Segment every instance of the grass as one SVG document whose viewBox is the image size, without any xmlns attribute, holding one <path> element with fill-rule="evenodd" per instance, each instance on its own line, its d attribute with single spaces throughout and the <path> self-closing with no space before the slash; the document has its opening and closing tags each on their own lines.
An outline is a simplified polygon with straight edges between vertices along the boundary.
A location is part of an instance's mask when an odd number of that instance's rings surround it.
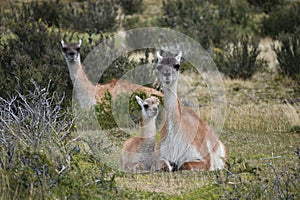
<svg viewBox="0 0 300 200">
<path fill-rule="evenodd" d="M 237 174 L 244 177 L 246 183 L 249 179 L 254 178 L 252 172 L 256 168 L 260 168 L 261 177 L 270 176 L 270 167 L 266 165 L 266 161 L 271 160 L 274 166 L 278 169 L 283 169 L 294 165 L 297 161 L 293 152 L 297 146 L 300 139 L 300 133 L 292 133 L 274 132 L 270 133 L 262 132 L 232 131 L 226 131 L 221 134 L 221 139 L 228 148 L 229 156 L 229 161 L 234 167 Z M 216 176 L 215 172 L 198 172 L 180 171 L 182 172 L 166 173 L 159 172 L 147 174 L 126 174 L 122 177 L 118 177 L 116 180 L 119 187 L 129 189 L 135 191 L 144 191 L 164 193 L 174 197 L 184 194 L 187 195 L 190 193 L 196 193 L 205 188 L 215 189 L 216 180 Z M 213 197 L 212 193 L 208 192 L 206 198 Z M 216 195 L 222 195 L 220 193 Z"/>
<path fill-rule="evenodd" d="M 183 171 L 171 173 L 157 172 L 136 174 L 120 172 L 120 175 L 115 178 L 117 188 L 127 191 L 131 194 L 141 195 L 140 198 L 176 199 L 208 199 L 247 198 L 256 197 L 260 199 L 277 197 L 281 195 L 289 195 L 298 197 L 300 195 L 295 188 L 299 188 L 299 181 L 295 181 L 294 176 L 299 176 L 299 159 L 295 154 L 295 149 L 299 147 L 300 135 L 297 128 L 300 123 L 299 119 L 300 107 L 299 103 L 287 103 L 283 100 L 292 100 L 297 98 L 299 94 L 299 85 L 289 79 L 280 77 L 270 72 L 260 72 L 248 81 L 224 79 L 224 84 L 227 100 L 226 118 L 223 130 L 220 134 L 220 138 L 225 144 L 229 152 L 227 169 L 219 172 L 195 172 Z M 137 131 L 123 133 L 118 130 L 103 131 L 106 136 L 100 136 L 100 132 L 83 134 L 81 139 L 94 149 L 87 151 L 103 160 L 116 170 L 118 170 L 120 153 L 124 141 L 129 137 L 136 135 Z M 183 97 L 190 96 L 200 102 L 199 112 L 202 118 L 209 123 L 211 115 L 210 95 L 206 85 L 198 74 L 187 72 L 180 75 L 179 93 L 183 100 L 189 100 Z M 287 194 L 277 188 L 281 187 L 286 192 L 285 184 L 292 188 Z M 102 146 L 108 151 L 104 155 Z M 101 137 L 106 141 L 101 143 Z M 276 177 L 275 173 L 279 174 L 280 178 Z"/>
<path fill-rule="evenodd" d="M 299 103 L 291 104 L 287 104 L 282 100 L 296 98 L 299 93 L 299 91 L 296 83 L 287 79 L 277 80 L 281 77 L 261 73 L 256 75 L 252 80 L 246 81 L 225 79 L 224 83 L 227 100 L 227 105 L 225 125 L 220 137 L 228 149 L 229 155 L 228 160 L 229 164 L 227 169 L 233 174 L 230 178 L 226 171 L 216 172 L 191 172 L 185 171 L 170 173 L 163 173 L 159 172 L 139 174 L 126 173 L 122 176 L 116 178 L 117 186 L 124 189 L 137 193 L 146 191 L 161 194 L 166 194 L 167 198 L 176 199 L 216 199 L 229 197 L 246 195 L 248 190 L 258 194 L 260 198 L 269 195 L 273 192 L 275 196 L 280 194 L 277 189 L 272 188 L 273 183 L 276 179 L 273 168 L 282 173 L 292 174 L 291 168 L 299 169 L 299 162 L 294 152 L 299 145 L 300 135 L 297 131 L 290 131 L 292 127 L 296 127 L 300 124 L 299 117 L 300 107 Z M 211 109 L 209 92 L 202 80 L 194 73 L 185 73 L 181 75 L 182 88 L 179 86 L 180 95 L 184 97 L 187 94 L 197 97 L 201 103 L 199 110 L 200 114 L 206 121 L 210 122 Z M 296 182 L 292 194 L 299 195 L 295 190 L 299 186 L 299 182 Z M 195 90 L 191 93 L 190 86 L 197 86 Z M 223 177 L 222 184 L 218 180 L 219 176 Z M 265 193 L 261 192 L 263 187 L 267 187 Z M 262 76 L 267 76 L 269 80 L 265 81 Z M 240 188 L 242 192 L 237 192 Z"/>
</svg>

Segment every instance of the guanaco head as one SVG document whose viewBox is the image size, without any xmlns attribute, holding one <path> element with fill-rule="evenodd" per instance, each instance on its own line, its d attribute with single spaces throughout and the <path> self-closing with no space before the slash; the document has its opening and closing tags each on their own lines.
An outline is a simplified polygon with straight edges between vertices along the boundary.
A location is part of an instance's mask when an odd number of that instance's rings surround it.
<svg viewBox="0 0 300 200">
<path fill-rule="evenodd" d="M 144 100 L 143 100 L 138 96 L 136 96 L 136 99 L 139 105 L 141 106 L 142 110 L 142 115 L 144 120 L 155 118 L 156 118 L 159 112 L 159 102 L 160 102 L 158 98 L 153 96 L 148 98 Z"/>
<path fill-rule="evenodd" d="M 182 55 L 182 53 L 181 50 L 177 56 L 165 57 L 161 56 L 159 52 L 157 52 L 158 63 L 157 64 L 156 68 L 159 72 L 160 76 L 160 79 L 163 85 L 166 86 L 170 85 L 175 81 L 178 79 L 179 70 L 181 57 Z"/>
<path fill-rule="evenodd" d="M 82 41 L 80 38 L 78 43 L 71 43 L 65 44 L 63 40 L 61 42 L 62 48 L 66 61 L 70 63 L 75 62 L 80 62 L 80 49 L 82 42 Z"/>
</svg>

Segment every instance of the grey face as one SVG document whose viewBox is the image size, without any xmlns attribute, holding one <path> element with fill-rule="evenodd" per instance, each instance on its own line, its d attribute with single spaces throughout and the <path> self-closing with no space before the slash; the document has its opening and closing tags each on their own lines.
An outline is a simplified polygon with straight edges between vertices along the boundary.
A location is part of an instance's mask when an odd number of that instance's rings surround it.
<svg viewBox="0 0 300 200">
<path fill-rule="evenodd" d="M 157 117 L 158 113 L 159 104 L 159 100 L 157 98 L 151 97 L 153 98 L 147 98 L 143 103 L 143 110 L 147 113 L 146 115 L 150 118 Z"/>
<path fill-rule="evenodd" d="M 157 54 L 158 60 L 157 67 L 156 67 L 159 72 L 160 76 L 160 79 L 163 85 L 166 86 L 170 85 L 175 81 L 178 79 L 180 65 L 181 53 L 180 51 L 179 55 L 178 55 L 174 57 L 163 57 L 159 55 L 159 53 Z"/>
<path fill-rule="evenodd" d="M 176 81 L 178 77 L 178 73 L 179 67 L 180 65 L 175 62 L 174 63 L 175 58 L 171 59 L 172 58 L 163 58 L 162 62 L 158 63 L 157 66 L 157 70 L 159 71 L 160 77 L 161 82 L 166 85 L 170 85 L 175 79 Z M 167 59 L 171 60 L 169 61 L 171 62 L 163 62 Z"/>
<path fill-rule="evenodd" d="M 157 116 L 159 112 L 159 99 L 155 97 L 151 97 L 144 100 L 143 100 L 137 96 L 136 97 L 139 105 L 141 106 L 144 119 L 145 118 L 152 118 L 157 117 Z"/>
<path fill-rule="evenodd" d="M 68 61 L 72 63 L 72 62 L 76 62 L 78 59 L 80 55 L 80 52 L 81 40 L 79 40 L 79 43 L 71 43 L 65 44 L 64 41 L 61 41 L 62 45 L 62 49 L 65 57 L 67 60 Z"/>
</svg>

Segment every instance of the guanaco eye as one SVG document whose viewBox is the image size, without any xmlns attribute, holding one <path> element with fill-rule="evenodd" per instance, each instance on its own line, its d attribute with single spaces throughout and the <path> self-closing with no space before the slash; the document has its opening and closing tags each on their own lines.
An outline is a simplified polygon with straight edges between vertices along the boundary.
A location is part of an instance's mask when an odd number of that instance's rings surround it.
<svg viewBox="0 0 300 200">
<path fill-rule="evenodd" d="M 78 53 L 80 51 L 80 47 L 77 47 L 76 50 Z"/>
<path fill-rule="evenodd" d="M 161 71 L 162 67 L 161 65 L 158 65 L 157 68 L 158 71 Z"/>
<path fill-rule="evenodd" d="M 174 67 L 176 70 L 177 72 L 179 69 L 180 65 L 179 64 L 175 64 Z"/>
<path fill-rule="evenodd" d="M 68 50 L 66 49 L 68 48 L 64 47 L 61 49 L 65 52 Z"/>
<path fill-rule="evenodd" d="M 143 106 L 146 110 L 149 106 L 148 104 L 144 104 Z"/>
</svg>

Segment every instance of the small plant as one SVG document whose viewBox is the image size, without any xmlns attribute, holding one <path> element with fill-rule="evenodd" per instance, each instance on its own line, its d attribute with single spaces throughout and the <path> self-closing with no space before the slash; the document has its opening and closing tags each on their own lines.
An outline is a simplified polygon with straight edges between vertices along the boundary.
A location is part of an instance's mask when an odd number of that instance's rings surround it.
<svg viewBox="0 0 300 200">
<path fill-rule="evenodd" d="M 227 45 L 224 50 L 218 49 L 220 48 L 215 49 L 214 55 L 214 59 L 216 63 L 219 70 L 227 76 L 234 79 L 234 78 L 247 79 L 251 78 L 253 74 L 254 74 L 259 70 L 266 66 L 266 61 L 258 58 L 260 51 L 258 48 L 258 43 L 248 37 L 242 37 L 241 41 L 234 41 L 232 45 Z"/>
<path fill-rule="evenodd" d="M 117 125 L 114 119 L 111 108 L 111 100 L 112 96 L 109 91 L 106 91 L 101 103 L 98 103 L 95 107 L 95 108 L 97 115 L 98 120 L 101 128 L 106 129 L 111 129 L 117 127 Z"/>
<path fill-rule="evenodd" d="M 298 125 L 296 125 L 292 127 L 291 128 L 290 130 L 291 132 L 300 133 L 300 126 Z"/>
<path fill-rule="evenodd" d="M 299 29 L 294 32 L 296 33 L 288 34 L 281 34 L 278 39 L 280 43 L 279 47 L 272 46 L 276 54 L 278 62 L 279 62 L 279 72 L 295 80 L 300 80 L 300 33 L 300 29 Z"/>
</svg>

